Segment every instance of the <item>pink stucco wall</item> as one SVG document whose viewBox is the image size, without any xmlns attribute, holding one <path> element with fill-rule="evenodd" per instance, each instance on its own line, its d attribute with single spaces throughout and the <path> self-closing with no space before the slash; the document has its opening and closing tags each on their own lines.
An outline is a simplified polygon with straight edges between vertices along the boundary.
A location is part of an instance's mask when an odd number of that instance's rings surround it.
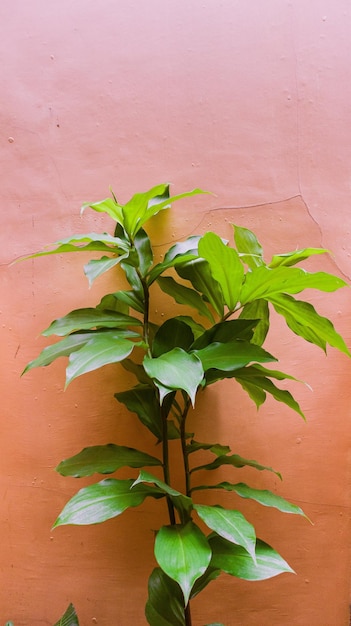
<svg viewBox="0 0 351 626">
<path fill-rule="evenodd" d="M 106 225 L 97 215 L 78 216 L 81 202 L 104 198 L 110 184 L 122 200 L 159 182 L 172 181 L 176 193 L 197 186 L 212 190 L 216 195 L 177 207 L 155 235 L 160 244 L 194 233 L 214 229 L 230 237 L 230 221 L 253 228 L 269 253 L 308 245 L 327 247 L 334 256 L 320 260 L 320 268 L 351 278 L 351 156 L 350 3 L 346 0 L 244 2 L 239 0 L 81 0 L 0 2 L 1 174 L 0 201 L 2 220 L 0 256 L 1 287 L 0 552 L 0 623 L 12 618 L 17 626 L 53 624 L 70 600 L 76 605 L 83 626 L 143 625 L 147 575 L 153 565 L 151 531 L 157 519 L 157 504 L 150 503 L 100 527 L 50 529 L 54 518 L 78 485 L 52 471 L 58 461 L 85 446 L 114 440 L 127 445 L 131 441 L 129 421 L 111 395 L 123 386 L 113 367 L 76 381 L 63 394 L 64 368 L 61 362 L 20 379 L 20 372 L 46 342 L 37 336 L 53 318 L 73 308 L 95 303 L 111 279 L 102 279 L 88 292 L 79 257 L 41 259 L 9 267 L 9 261 L 73 232 L 87 232 Z M 234 450 L 280 469 L 284 477 L 278 493 L 303 506 L 315 525 L 248 504 L 244 506 L 263 538 L 277 547 L 297 572 L 254 585 L 223 577 L 193 604 L 194 626 L 219 620 L 228 626 L 348 626 L 350 565 L 350 362 L 332 350 L 327 360 L 320 351 L 293 338 L 279 321 L 270 344 L 286 370 L 309 383 L 313 389 L 293 388 L 308 417 L 306 424 L 283 407 L 270 402 L 257 414 L 247 399 L 229 384 L 209 394 L 197 410 L 201 416 L 200 435 L 232 444 Z M 351 346 L 350 291 L 342 290 L 334 297 L 312 296 L 320 312 L 331 317 Z M 258 487 L 278 488 L 273 477 L 254 476 Z"/>
</svg>

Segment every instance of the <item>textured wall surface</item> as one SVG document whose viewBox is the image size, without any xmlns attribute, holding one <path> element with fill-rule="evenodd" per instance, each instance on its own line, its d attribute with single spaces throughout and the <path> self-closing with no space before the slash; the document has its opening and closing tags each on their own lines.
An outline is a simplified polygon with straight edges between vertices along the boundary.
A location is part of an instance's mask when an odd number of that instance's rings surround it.
<svg viewBox="0 0 351 626">
<path fill-rule="evenodd" d="M 158 521 L 158 504 L 151 502 L 101 526 L 49 530 L 56 516 L 79 484 L 52 471 L 59 461 L 88 445 L 106 442 L 152 444 L 112 396 L 127 383 L 116 366 L 78 379 L 63 394 L 64 366 L 61 362 L 19 378 L 22 370 L 47 342 L 38 334 L 51 320 L 73 308 L 95 304 L 112 283 L 106 276 L 88 290 L 80 257 L 52 257 L 9 266 L 10 260 L 70 234 L 111 227 L 96 214 L 78 215 L 81 202 L 102 200 L 111 184 L 122 201 L 158 182 L 171 181 L 176 193 L 198 186 L 211 190 L 217 195 L 185 202 L 160 220 L 155 236 L 159 244 L 213 228 L 230 238 L 232 221 L 254 229 L 268 254 L 304 246 L 323 246 L 333 251 L 333 256 L 318 259 L 318 267 L 349 279 L 351 275 L 351 112 L 351 10 L 349 0 L 270 0 L 251 2 L 236 0 L 83 0 L 52 2 L 14 0 L 0 3 L 1 106 L 0 111 L 1 208 L 0 285 L 1 376 L 0 463 L 0 623 L 12 618 L 16 626 L 51 625 L 71 600 L 76 605 L 83 626 L 145 625 L 146 579 L 153 565 L 152 530 Z M 194 626 L 220 620 L 227 626 L 347 626 L 348 618 L 350 563 L 350 361 L 330 349 L 329 356 L 293 337 L 279 320 L 269 343 L 285 370 L 308 382 L 313 390 L 295 384 L 293 390 L 307 417 L 307 424 L 285 407 L 269 401 L 258 413 L 236 386 L 224 384 L 201 399 L 193 419 L 201 437 L 231 444 L 234 451 L 279 469 L 285 479 L 279 486 L 273 476 L 239 473 L 259 487 L 274 489 L 303 507 L 315 525 L 246 503 L 246 515 L 256 523 L 260 536 L 280 551 L 297 572 L 253 585 L 223 576 L 211 585 L 207 594 L 194 601 Z M 319 312 L 330 317 L 351 346 L 351 295 L 347 288 L 332 296 L 310 296 Z M 155 306 L 155 322 L 170 305 Z"/>
</svg>

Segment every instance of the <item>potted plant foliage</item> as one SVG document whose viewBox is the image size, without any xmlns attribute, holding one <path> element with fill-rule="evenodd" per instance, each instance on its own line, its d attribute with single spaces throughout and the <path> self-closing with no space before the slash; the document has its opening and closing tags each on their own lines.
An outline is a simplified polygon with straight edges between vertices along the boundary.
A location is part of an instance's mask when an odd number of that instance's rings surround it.
<svg viewBox="0 0 351 626">
<path fill-rule="evenodd" d="M 218 381 L 230 379 L 244 390 L 259 408 L 268 394 L 304 417 L 301 408 L 290 392 L 278 384 L 294 378 L 276 368 L 276 358 L 263 347 L 270 325 L 270 307 L 282 316 L 293 333 L 325 350 L 328 344 L 349 356 L 347 345 L 328 319 L 319 315 L 311 304 L 295 296 L 309 288 L 331 293 L 347 284 L 341 278 L 321 271 L 312 273 L 296 266 L 308 258 L 328 251 L 317 247 L 276 254 L 270 261 L 265 260 L 262 247 L 254 233 L 244 227 L 232 225 L 229 243 L 213 232 L 191 237 L 170 246 L 160 262 L 154 261 L 153 248 L 146 230 L 149 221 L 176 201 L 203 192 L 199 189 L 169 197 L 169 184 L 160 184 L 144 193 L 137 193 L 123 206 L 115 196 L 83 207 L 108 214 L 114 224 L 114 234 L 92 233 L 70 236 L 31 257 L 74 252 L 92 252 L 94 257 L 85 266 L 84 270 L 90 284 L 105 272 L 112 270 L 117 284 L 95 307 L 79 308 L 52 322 L 42 335 L 60 339 L 47 347 L 24 370 L 51 364 L 57 358 L 68 357 L 66 386 L 78 377 L 111 363 L 118 364 L 134 375 L 135 385 L 114 395 L 153 435 L 158 445 L 154 454 L 115 442 L 86 448 L 58 465 L 57 471 L 64 476 L 85 477 L 95 474 L 115 474 L 120 468 L 131 467 L 129 478 L 108 477 L 83 488 L 68 501 L 53 526 L 96 524 L 118 516 L 131 507 L 138 507 L 147 498 L 154 498 L 167 509 L 168 523 L 157 530 L 154 543 L 155 567 L 150 575 L 145 615 L 150 626 L 191 626 L 191 599 L 222 573 L 247 580 L 262 580 L 293 570 L 275 549 L 256 536 L 255 528 L 238 509 L 240 498 L 247 498 L 285 513 L 304 516 L 302 509 L 272 492 L 239 482 L 213 480 L 217 469 L 249 467 L 274 472 L 272 468 L 243 457 L 223 443 L 200 441 L 188 430 L 187 417 L 196 406 L 196 397 Z M 177 303 L 174 316 L 157 325 L 151 313 L 159 296 L 155 284 Z M 177 467 L 183 467 L 184 488 L 180 491 L 172 485 L 169 449 L 178 445 Z M 231 509 L 221 506 L 220 491 L 230 492 L 233 497 Z M 205 496 L 208 490 L 217 490 L 219 502 L 210 506 Z M 130 286 L 119 290 L 117 266 Z M 181 314 L 182 304 L 194 311 L 192 316 Z M 208 455 L 205 464 L 197 461 L 198 451 Z M 199 470 L 209 478 L 199 483 Z"/>
</svg>

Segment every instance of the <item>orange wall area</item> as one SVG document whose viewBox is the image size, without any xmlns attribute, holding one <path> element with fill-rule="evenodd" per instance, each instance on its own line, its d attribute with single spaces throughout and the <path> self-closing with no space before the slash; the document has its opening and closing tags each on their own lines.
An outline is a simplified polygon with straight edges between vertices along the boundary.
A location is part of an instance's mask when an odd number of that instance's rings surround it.
<svg viewBox="0 0 351 626">
<path fill-rule="evenodd" d="M 94 213 L 78 214 L 82 202 L 102 200 L 111 184 L 121 202 L 159 182 L 172 181 L 174 194 L 200 186 L 217 195 L 182 202 L 152 229 L 161 253 L 165 243 L 212 229 L 230 239 L 231 221 L 254 229 L 268 254 L 308 246 L 329 248 L 334 255 L 313 260 L 310 266 L 351 278 L 351 155 L 350 4 L 348 0 L 277 1 L 253 2 L 209 0 L 83 0 L 0 3 L 1 168 L 0 327 L 1 332 L 0 507 L 0 624 L 11 618 L 17 626 L 51 625 L 72 600 L 83 625 L 116 626 L 145 625 L 146 580 L 153 566 L 152 531 L 159 522 L 159 503 L 151 501 L 101 526 L 50 528 L 67 499 L 85 482 L 59 476 L 53 469 L 59 461 L 88 445 L 112 442 L 153 450 L 151 440 L 114 400 L 113 393 L 128 384 L 117 365 L 75 380 L 64 393 L 64 362 L 20 376 L 25 365 L 49 342 L 39 334 L 52 320 L 74 308 L 93 305 L 112 287 L 112 276 L 102 277 L 89 291 L 79 255 L 37 259 L 9 266 L 13 259 L 75 232 L 111 229 L 109 221 Z M 328 355 L 296 338 L 277 320 L 268 345 L 281 362 L 281 369 L 309 383 L 313 390 L 293 382 L 291 389 L 306 413 L 306 423 L 283 405 L 268 401 L 258 412 L 237 386 L 224 382 L 201 397 L 192 419 L 200 440 L 227 442 L 233 451 L 276 468 L 284 475 L 282 484 L 272 475 L 239 470 L 238 478 L 272 490 L 303 507 L 313 523 L 247 502 L 242 507 L 262 538 L 273 544 L 297 572 L 255 584 L 223 576 L 193 603 L 194 626 L 217 621 L 229 626 L 347 626 L 349 618 L 350 542 L 350 360 L 331 349 Z M 335 294 L 309 295 L 320 314 L 330 317 L 351 347 L 351 292 L 344 288 Z M 172 305 L 163 300 L 154 305 L 154 320 L 159 322 Z M 231 506 L 228 494 L 220 501 Z"/>
</svg>

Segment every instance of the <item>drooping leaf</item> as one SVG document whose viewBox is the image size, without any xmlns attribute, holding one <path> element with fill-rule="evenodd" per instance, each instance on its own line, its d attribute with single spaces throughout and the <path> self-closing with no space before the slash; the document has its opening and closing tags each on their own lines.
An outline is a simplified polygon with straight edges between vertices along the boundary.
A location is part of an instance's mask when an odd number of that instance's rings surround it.
<svg viewBox="0 0 351 626">
<path fill-rule="evenodd" d="M 179 276 L 184 279 L 189 280 L 195 289 L 203 295 L 204 299 L 208 301 L 213 307 L 216 312 L 222 317 L 223 316 L 224 306 L 223 296 L 218 282 L 213 277 L 211 273 L 210 267 L 207 261 L 201 258 L 197 258 L 186 263 L 176 265 L 175 268 Z"/>
<path fill-rule="evenodd" d="M 202 520 L 208 527 L 219 535 L 232 543 L 242 546 L 250 555 L 255 562 L 256 560 L 255 550 L 256 542 L 256 534 L 254 528 L 239 511 L 226 509 L 219 505 L 211 506 L 194 504 L 194 508 Z"/>
<path fill-rule="evenodd" d="M 225 245 L 220 237 L 214 233 L 208 232 L 200 239 L 198 249 L 199 255 L 209 263 L 210 270 L 213 277 L 220 286 L 223 295 L 223 299 L 229 310 L 233 311 L 240 297 L 241 287 L 244 275 L 244 268 L 240 260 L 237 251 Z"/>
<path fill-rule="evenodd" d="M 287 324 L 292 331 L 306 340 L 320 347 L 325 350 L 327 344 L 350 356 L 350 353 L 342 337 L 336 332 L 332 322 L 328 319 L 319 315 L 310 303 L 297 300 L 290 296 L 285 294 L 268 298 L 277 312 L 285 318 Z"/>
<path fill-rule="evenodd" d="M 204 301 L 197 291 L 194 290 L 178 283 L 171 277 L 165 277 L 159 276 L 157 282 L 162 290 L 162 291 L 173 297 L 178 304 L 189 306 L 197 310 L 202 315 L 206 317 L 213 322 L 213 318 L 212 314 L 206 305 Z"/>
<path fill-rule="evenodd" d="M 308 519 L 302 509 L 296 505 L 289 502 L 280 496 L 268 490 L 255 489 L 250 487 L 244 483 L 238 483 L 234 484 L 224 481 L 215 485 L 201 485 L 193 487 L 191 491 L 219 489 L 223 489 L 227 491 L 234 492 L 241 497 L 254 500 L 264 506 L 275 508 L 284 513 L 295 514 L 300 515 Z M 193 508 L 197 508 L 195 504 Z"/>
<path fill-rule="evenodd" d="M 211 566 L 218 568 L 231 575 L 242 579 L 255 581 L 268 579 L 283 573 L 295 573 L 288 564 L 276 551 L 263 541 L 257 539 L 256 546 L 256 564 L 245 549 L 232 543 L 221 537 L 214 535 L 209 538 L 209 543 L 211 547 L 213 556 L 212 555 Z"/>
<path fill-rule="evenodd" d="M 138 231 L 134 239 L 134 245 L 137 252 L 138 258 L 138 265 L 141 275 L 145 277 L 152 263 L 153 259 L 153 254 L 150 240 L 146 232 L 141 227 Z"/>
<path fill-rule="evenodd" d="M 54 626 L 79 626 L 79 623 L 77 615 L 74 607 L 71 603 L 66 610 L 63 616 L 56 622 Z"/>
<path fill-rule="evenodd" d="M 158 563 L 162 569 L 167 575 L 178 583 L 183 592 L 185 604 L 187 604 L 190 596 L 191 590 L 196 580 L 204 574 L 211 560 L 211 550 L 205 536 L 202 531 L 191 521 L 186 524 L 179 524 L 171 526 L 163 526 L 157 534 L 155 542 L 155 556 Z"/>
<path fill-rule="evenodd" d="M 81 213 L 83 213 L 87 207 L 97 212 L 102 212 L 107 214 L 115 221 L 123 226 L 124 217 L 123 217 L 122 206 L 117 203 L 113 198 L 107 198 L 99 202 L 93 203 L 84 203 L 81 209 Z"/>
<path fill-rule="evenodd" d="M 253 330 L 257 324 L 257 319 L 234 319 L 215 324 L 197 337 L 192 347 L 193 350 L 201 350 L 214 342 L 227 343 L 237 339 L 240 339 L 249 342 L 253 336 Z"/>
<path fill-rule="evenodd" d="M 106 474 L 110 474 L 123 467 L 127 467 L 138 468 L 146 466 L 153 466 L 162 465 L 162 462 L 157 458 L 134 448 L 111 444 L 88 447 L 84 448 L 80 453 L 60 462 L 56 469 L 57 472 L 64 476 L 81 477 L 91 476 L 95 473 Z"/>
<path fill-rule="evenodd" d="M 117 292 L 115 296 L 118 301 L 124 303 L 128 308 L 132 308 L 140 313 L 144 314 L 144 302 L 138 293 L 132 290 L 126 291 L 120 290 L 122 291 Z"/>
<path fill-rule="evenodd" d="M 174 267 L 178 264 L 194 260 L 198 255 L 198 242 L 200 238 L 199 236 L 192 236 L 181 242 L 178 242 L 172 246 L 166 253 L 163 261 L 154 266 L 149 273 L 148 280 L 148 284 L 151 285 L 156 279 L 159 276 L 169 268 Z"/>
<path fill-rule="evenodd" d="M 158 357 L 171 350 L 178 347 L 186 351 L 189 349 L 194 340 L 194 335 L 189 325 L 182 321 L 176 318 L 171 318 L 167 320 L 160 326 L 155 335 L 152 344 L 152 353 L 153 357 Z"/>
<path fill-rule="evenodd" d="M 90 331 L 85 333 L 74 333 L 52 345 L 45 347 L 37 358 L 30 362 L 25 368 L 22 374 L 23 374 L 35 367 L 47 366 L 48 365 L 58 358 L 64 356 L 68 356 L 75 351 L 81 349 L 91 338 L 92 334 Z"/>
<path fill-rule="evenodd" d="M 201 361 L 204 371 L 214 368 L 223 371 L 232 371 L 236 368 L 242 368 L 251 362 L 264 362 L 277 361 L 277 359 L 259 346 L 240 340 L 236 340 L 225 343 L 214 342 L 202 349 L 193 352 Z"/>
<path fill-rule="evenodd" d="M 155 389 L 145 384 L 140 384 L 131 389 L 121 392 L 115 394 L 116 399 L 127 407 L 129 411 L 136 413 L 141 422 L 152 432 L 159 441 L 162 441 L 163 437 L 162 422 L 159 404 Z M 123 365 L 125 368 L 128 362 L 131 365 L 134 362 L 127 360 L 123 361 Z M 146 378 L 144 367 L 142 369 Z"/>
<path fill-rule="evenodd" d="M 83 330 L 90 330 L 94 328 L 125 328 L 131 326 L 137 326 L 142 325 L 142 322 L 136 318 L 123 314 L 111 311 L 104 311 L 97 308 L 85 308 L 72 311 L 65 316 L 52 322 L 48 328 L 41 333 L 45 336 L 57 335 L 63 336 L 72 332 Z"/>
<path fill-rule="evenodd" d="M 158 478 L 149 473 L 142 469 L 137 479 L 133 482 L 132 488 L 140 484 L 147 484 L 151 483 L 157 486 L 163 494 L 167 495 L 171 499 L 174 506 L 180 514 L 181 519 L 186 518 L 189 514 L 192 508 L 193 504 L 191 498 L 174 489 Z"/>
<path fill-rule="evenodd" d="M 255 327 L 253 335 L 251 340 L 254 345 L 262 346 L 266 338 L 269 328 L 269 309 L 268 302 L 263 299 L 258 299 L 245 305 L 240 314 L 239 319 L 259 320 Z"/>
<path fill-rule="evenodd" d="M 66 386 L 73 380 L 79 376 L 97 369 L 105 365 L 119 362 L 128 357 L 134 349 L 135 344 L 129 340 L 121 337 L 118 331 L 114 332 L 94 333 L 90 340 L 79 350 L 72 353 L 69 358 L 69 363 L 66 369 Z"/>
<path fill-rule="evenodd" d="M 237 250 L 240 254 L 242 261 L 248 265 L 252 269 L 264 265 L 262 247 L 254 233 L 246 228 L 233 224 L 234 232 L 234 238 Z"/>
<path fill-rule="evenodd" d="M 95 279 L 97 278 L 114 267 L 118 264 L 124 259 L 128 257 L 128 253 L 125 253 L 116 258 L 112 258 L 104 256 L 100 259 L 97 260 L 95 259 L 90 260 L 84 267 L 84 272 L 87 277 L 89 282 L 89 286 L 91 287 Z"/>
<path fill-rule="evenodd" d="M 272 472 L 278 476 L 281 480 L 281 474 L 270 467 L 261 465 L 256 461 L 247 459 L 236 454 L 231 455 L 222 455 L 217 457 L 213 462 L 192 468 L 191 472 L 193 472 L 204 469 L 208 470 L 212 470 L 216 469 L 221 466 L 226 465 L 230 465 L 237 468 L 241 468 L 247 466 L 252 467 L 260 471 L 265 470 Z"/>
<path fill-rule="evenodd" d="M 316 289 L 327 292 L 332 292 L 346 285 L 345 281 L 338 277 L 324 272 L 310 273 L 300 268 L 279 266 L 274 269 L 269 268 L 266 266 L 262 266 L 246 274 L 246 278 L 241 293 L 241 304 L 245 304 L 254 300 L 262 298 L 269 299 L 277 295 L 286 293 L 291 294 L 295 294 L 309 288 Z"/>
<path fill-rule="evenodd" d="M 306 248 L 304 249 L 296 250 L 291 252 L 275 255 L 273 256 L 271 261 L 268 265 L 268 267 L 273 268 L 280 266 L 291 266 L 305 260 L 313 255 L 317 255 L 326 253 L 330 253 L 330 251 L 326 249 L 318 248 Z"/>
<path fill-rule="evenodd" d="M 164 496 L 159 489 L 141 484 L 132 489 L 134 479 L 120 480 L 109 478 L 100 482 L 81 489 L 69 500 L 55 522 L 54 527 L 71 524 L 76 525 L 84 525 L 100 523 L 119 515 L 129 508 L 138 506 L 149 496 L 157 498 Z"/>
<path fill-rule="evenodd" d="M 153 571 L 150 576 L 148 584 L 148 600 L 145 609 L 145 615 L 150 626 L 185 626 L 184 604 L 184 600 L 182 592 L 178 584 L 164 573 L 162 569 L 157 567 Z"/>
<path fill-rule="evenodd" d="M 201 450 L 208 450 L 215 454 L 216 456 L 220 456 L 228 453 L 231 451 L 229 446 L 225 446 L 220 444 L 202 443 L 193 440 L 186 446 L 186 450 L 188 454 Z"/>
<path fill-rule="evenodd" d="M 196 391 L 203 378 L 203 369 L 200 359 L 194 354 L 189 354 L 180 348 L 175 348 L 157 358 L 152 358 L 145 356 L 143 363 L 145 370 L 150 377 L 161 384 L 170 389 L 183 389 L 190 397 L 194 406 Z"/>
</svg>

